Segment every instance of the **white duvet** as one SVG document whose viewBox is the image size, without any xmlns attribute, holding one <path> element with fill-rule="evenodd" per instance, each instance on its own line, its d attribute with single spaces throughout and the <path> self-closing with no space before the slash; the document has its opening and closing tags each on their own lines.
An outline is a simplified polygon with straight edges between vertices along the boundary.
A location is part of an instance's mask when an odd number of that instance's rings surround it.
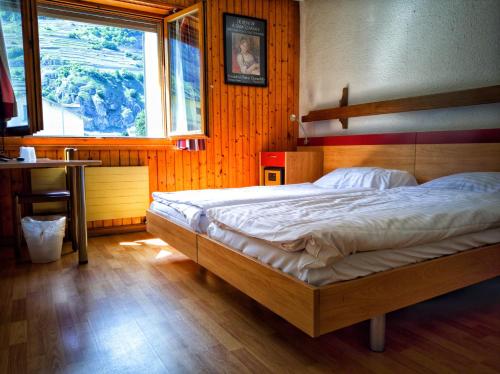
<svg viewBox="0 0 500 374">
<path fill-rule="evenodd" d="M 273 186 L 256 186 L 240 188 L 194 190 L 171 192 L 155 192 L 152 194 L 155 202 L 163 204 L 173 209 L 184 217 L 186 224 L 195 231 L 202 232 L 200 223 L 207 209 L 218 207 L 257 203 L 315 196 L 321 196 L 346 191 L 367 191 L 367 188 L 341 190 L 318 187 L 311 183 L 303 183 L 301 184 L 296 184 Z"/>
<path fill-rule="evenodd" d="M 416 187 L 403 187 L 389 190 L 342 193 L 327 196 L 311 197 L 302 199 L 207 209 L 206 213 L 209 220 L 223 228 L 235 231 L 251 237 L 263 240 L 284 250 L 292 252 L 304 250 L 307 255 L 301 257 L 300 269 L 316 269 L 331 265 L 342 258 L 357 252 L 403 248 L 434 242 L 469 233 L 500 227 L 500 193 L 478 193 Z"/>
</svg>

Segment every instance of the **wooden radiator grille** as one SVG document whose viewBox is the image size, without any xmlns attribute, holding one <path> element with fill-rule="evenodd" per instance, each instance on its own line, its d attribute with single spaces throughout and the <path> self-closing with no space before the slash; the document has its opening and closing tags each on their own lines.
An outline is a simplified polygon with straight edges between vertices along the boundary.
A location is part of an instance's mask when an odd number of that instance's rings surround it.
<svg viewBox="0 0 500 374">
<path fill-rule="evenodd" d="M 149 203 L 149 182 L 148 167 L 142 167 L 109 167 L 87 168 L 86 175 L 87 221 L 107 220 L 124 218 L 139 217 L 145 216 Z"/>
</svg>

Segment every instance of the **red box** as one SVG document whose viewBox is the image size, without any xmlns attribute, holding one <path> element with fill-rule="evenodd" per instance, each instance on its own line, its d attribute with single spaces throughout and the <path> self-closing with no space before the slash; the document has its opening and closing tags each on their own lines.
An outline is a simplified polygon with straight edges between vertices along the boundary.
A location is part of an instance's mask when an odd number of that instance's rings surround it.
<svg viewBox="0 0 500 374">
<path fill-rule="evenodd" d="M 261 152 L 261 166 L 285 167 L 285 152 Z"/>
</svg>

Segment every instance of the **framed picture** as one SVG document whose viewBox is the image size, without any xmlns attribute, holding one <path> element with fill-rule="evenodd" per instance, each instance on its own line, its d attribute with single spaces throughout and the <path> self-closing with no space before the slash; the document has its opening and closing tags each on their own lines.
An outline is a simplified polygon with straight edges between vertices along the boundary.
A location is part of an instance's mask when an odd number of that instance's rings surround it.
<svg viewBox="0 0 500 374">
<path fill-rule="evenodd" d="M 227 13 L 223 13 L 224 43 L 224 58 L 225 84 L 232 84 L 258 86 L 267 87 L 267 24 L 266 20 Z"/>
</svg>

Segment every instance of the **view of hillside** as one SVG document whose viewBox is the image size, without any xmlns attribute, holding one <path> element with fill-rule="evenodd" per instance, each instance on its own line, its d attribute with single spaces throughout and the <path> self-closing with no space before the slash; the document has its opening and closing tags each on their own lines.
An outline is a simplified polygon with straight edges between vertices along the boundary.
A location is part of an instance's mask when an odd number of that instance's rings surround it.
<svg viewBox="0 0 500 374">
<path fill-rule="evenodd" d="M 82 120 L 85 135 L 127 135 L 142 136 L 146 135 L 144 106 L 144 32 L 135 30 L 90 24 L 47 17 L 39 17 L 39 28 L 42 88 L 42 97 L 53 105 L 60 105 L 66 112 L 71 112 Z M 47 109 L 44 114 L 44 123 L 51 120 L 46 116 L 50 113 L 57 117 L 58 112 Z"/>
</svg>

